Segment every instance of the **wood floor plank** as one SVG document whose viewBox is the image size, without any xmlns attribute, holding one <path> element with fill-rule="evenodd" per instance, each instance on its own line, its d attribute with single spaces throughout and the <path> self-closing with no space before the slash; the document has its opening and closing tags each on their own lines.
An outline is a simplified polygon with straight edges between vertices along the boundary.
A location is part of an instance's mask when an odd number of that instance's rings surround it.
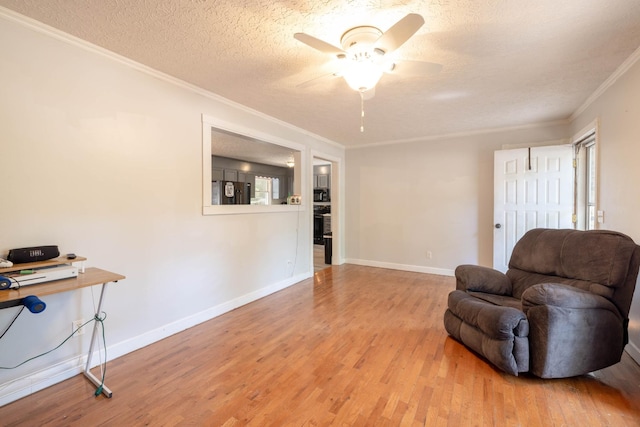
<svg viewBox="0 0 640 427">
<path fill-rule="evenodd" d="M 38 425 L 59 426 L 111 425 L 295 426 L 459 426 L 564 426 L 640 426 L 640 367 L 626 354 L 618 365 L 583 376 L 558 380 L 544 380 L 525 374 L 515 377 L 502 373 L 447 335 L 442 321 L 448 294 L 454 287 L 454 278 L 350 265 L 330 267 L 316 273 L 315 277 L 108 363 L 107 383 L 114 392 L 113 398 L 93 397 L 93 387 L 81 375 L 0 408 L 0 423 L 4 426 Z"/>
</svg>

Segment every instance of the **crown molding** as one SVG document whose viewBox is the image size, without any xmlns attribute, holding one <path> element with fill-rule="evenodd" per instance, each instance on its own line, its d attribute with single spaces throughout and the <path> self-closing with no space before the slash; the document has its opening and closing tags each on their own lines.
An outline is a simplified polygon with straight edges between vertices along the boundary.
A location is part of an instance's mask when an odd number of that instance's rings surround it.
<svg viewBox="0 0 640 427">
<path fill-rule="evenodd" d="M 553 121 L 534 123 L 517 126 L 496 128 L 489 128 L 463 132 L 426 136 L 400 140 L 385 141 L 371 144 L 364 144 L 353 146 L 346 147 L 347 150 L 393 145 L 432 141 L 466 137 L 514 131 L 532 129 L 551 126 L 567 125 L 571 122 L 567 119 Z"/>
<path fill-rule="evenodd" d="M 615 83 L 633 66 L 640 60 L 640 47 L 638 47 L 608 78 L 607 78 L 568 119 L 572 122 L 581 114 Z"/>
</svg>

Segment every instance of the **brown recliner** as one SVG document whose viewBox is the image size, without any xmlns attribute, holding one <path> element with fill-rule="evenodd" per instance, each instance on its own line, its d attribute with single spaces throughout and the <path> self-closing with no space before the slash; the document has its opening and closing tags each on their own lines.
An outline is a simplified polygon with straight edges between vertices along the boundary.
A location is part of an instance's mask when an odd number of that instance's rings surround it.
<svg viewBox="0 0 640 427">
<path fill-rule="evenodd" d="M 524 371 L 543 378 L 559 378 L 580 375 L 618 363 L 628 339 L 627 330 L 629 312 L 640 265 L 640 248 L 626 235 L 612 231 L 598 230 L 593 231 L 534 229 L 526 233 L 515 245 L 506 274 L 482 266 L 462 265 L 456 269 L 456 290 L 450 293 L 444 319 L 445 328 L 450 335 L 484 357 L 501 370 L 514 375 Z"/>
</svg>

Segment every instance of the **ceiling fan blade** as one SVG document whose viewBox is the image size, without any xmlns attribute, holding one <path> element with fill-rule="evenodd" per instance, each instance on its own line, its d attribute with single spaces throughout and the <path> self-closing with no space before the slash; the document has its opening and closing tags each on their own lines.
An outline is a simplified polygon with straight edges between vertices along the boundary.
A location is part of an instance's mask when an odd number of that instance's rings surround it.
<svg viewBox="0 0 640 427">
<path fill-rule="evenodd" d="M 442 70 L 443 66 L 440 64 L 422 61 L 405 60 L 401 60 L 396 63 L 394 68 L 390 72 L 393 74 L 397 74 L 403 76 L 417 76 L 434 75 L 438 73 Z"/>
<path fill-rule="evenodd" d="M 294 38 L 307 45 L 322 52 L 338 56 L 339 57 L 343 57 L 347 54 L 343 50 L 331 44 L 319 39 L 304 33 L 295 33 Z"/>
<path fill-rule="evenodd" d="M 385 54 L 389 54 L 397 49 L 416 33 L 420 27 L 424 24 L 424 20 L 420 14 L 408 14 L 385 32 L 376 42 L 374 48 L 382 50 Z"/>
<path fill-rule="evenodd" d="M 310 87 L 334 77 L 339 77 L 339 73 L 335 72 L 325 74 L 311 79 L 296 85 L 296 88 L 305 88 Z"/>
</svg>

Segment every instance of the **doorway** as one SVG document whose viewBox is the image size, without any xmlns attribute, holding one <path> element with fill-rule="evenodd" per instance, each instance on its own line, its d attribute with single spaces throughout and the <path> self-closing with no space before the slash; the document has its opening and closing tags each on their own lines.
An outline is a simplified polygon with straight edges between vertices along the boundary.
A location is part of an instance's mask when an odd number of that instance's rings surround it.
<svg viewBox="0 0 640 427">
<path fill-rule="evenodd" d="M 313 197 L 313 265 L 315 273 L 329 267 L 332 263 L 333 253 L 332 204 L 332 162 L 318 157 L 313 157 L 313 173 L 312 177 Z"/>
</svg>

